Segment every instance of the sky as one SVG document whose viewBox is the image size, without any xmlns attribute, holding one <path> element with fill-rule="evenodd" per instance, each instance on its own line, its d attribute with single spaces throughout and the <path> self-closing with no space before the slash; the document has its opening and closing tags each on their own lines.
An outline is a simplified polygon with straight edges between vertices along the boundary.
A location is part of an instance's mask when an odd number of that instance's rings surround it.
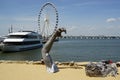
<svg viewBox="0 0 120 80">
<path fill-rule="evenodd" d="M 82 35 L 89 36 L 96 36 L 100 35 L 111 36 L 120 36 L 120 0 L 0 0 L 0 36 L 9 34 L 8 33 L 8 29 L 12 26 L 11 25 L 13 26 L 13 31 L 26 30 L 33 30 L 37 31 L 38 29 L 38 21 L 37 23 L 39 12 L 41 8 L 46 2 L 50 2 L 54 4 L 59 14 L 59 22 L 58 27 L 62 27 L 66 28 L 67 32 L 67 35 L 78 36 Z"/>
</svg>

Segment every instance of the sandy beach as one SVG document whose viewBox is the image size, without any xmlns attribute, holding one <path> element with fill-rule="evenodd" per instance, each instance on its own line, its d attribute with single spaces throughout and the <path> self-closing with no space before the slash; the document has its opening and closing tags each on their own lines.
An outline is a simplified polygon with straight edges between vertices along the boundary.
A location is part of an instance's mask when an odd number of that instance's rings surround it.
<svg viewBox="0 0 120 80">
<path fill-rule="evenodd" d="M 118 75 L 115 77 L 113 77 L 109 75 L 106 77 L 92 77 L 86 76 L 85 72 L 85 68 L 84 65 L 88 63 L 87 62 L 83 62 L 77 63 L 82 66 L 72 66 L 59 64 L 58 66 L 59 68 L 59 72 L 55 73 L 48 73 L 46 70 L 46 69 L 45 65 L 40 64 L 37 62 L 17 62 L 5 61 L 1 61 L 0 64 L 0 80 L 120 80 L 120 75 Z M 120 73 L 120 68 L 118 68 L 118 69 Z"/>
</svg>

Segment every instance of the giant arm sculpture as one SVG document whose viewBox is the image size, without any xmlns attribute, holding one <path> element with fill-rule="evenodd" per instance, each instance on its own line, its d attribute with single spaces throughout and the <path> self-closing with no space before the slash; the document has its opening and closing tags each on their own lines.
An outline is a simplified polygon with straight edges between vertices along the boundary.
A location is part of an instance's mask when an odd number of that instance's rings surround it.
<svg viewBox="0 0 120 80">
<path fill-rule="evenodd" d="M 57 37 L 61 37 L 61 33 L 64 32 L 66 33 L 66 30 L 64 28 L 60 28 L 56 30 L 45 44 L 42 49 L 41 51 L 42 53 L 42 57 L 45 64 L 48 72 L 52 72 L 53 73 L 58 71 L 58 67 L 56 66 L 52 60 L 51 55 L 50 57 L 49 53 L 56 38 Z"/>
</svg>

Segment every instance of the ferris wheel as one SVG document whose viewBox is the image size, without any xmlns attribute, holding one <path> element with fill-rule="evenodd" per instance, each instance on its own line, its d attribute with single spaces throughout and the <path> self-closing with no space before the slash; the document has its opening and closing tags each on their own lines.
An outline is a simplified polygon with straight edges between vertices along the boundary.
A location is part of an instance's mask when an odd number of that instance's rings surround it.
<svg viewBox="0 0 120 80">
<path fill-rule="evenodd" d="M 51 33 L 55 32 L 53 31 L 57 29 L 58 25 L 58 12 L 55 6 L 54 5 L 54 4 L 48 2 L 46 3 L 41 7 L 38 17 L 38 24 L 39 30 L 43 38 L 44 36 L 44 38 L 47 37 L 47 38 L 51 35 L 53 34 Z"/>
</svg>

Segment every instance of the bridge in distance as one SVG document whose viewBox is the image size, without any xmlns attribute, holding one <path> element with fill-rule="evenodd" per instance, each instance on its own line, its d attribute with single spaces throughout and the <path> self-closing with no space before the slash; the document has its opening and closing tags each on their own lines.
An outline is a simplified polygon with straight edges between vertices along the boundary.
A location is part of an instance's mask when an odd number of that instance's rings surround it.
<svg viewBox="0 0 120 80">
<path fill-rule="evenodd" d="M 64 36 L 61 38 L 66 39 L 120 39 L 120 36 Z"/>
</svg>

